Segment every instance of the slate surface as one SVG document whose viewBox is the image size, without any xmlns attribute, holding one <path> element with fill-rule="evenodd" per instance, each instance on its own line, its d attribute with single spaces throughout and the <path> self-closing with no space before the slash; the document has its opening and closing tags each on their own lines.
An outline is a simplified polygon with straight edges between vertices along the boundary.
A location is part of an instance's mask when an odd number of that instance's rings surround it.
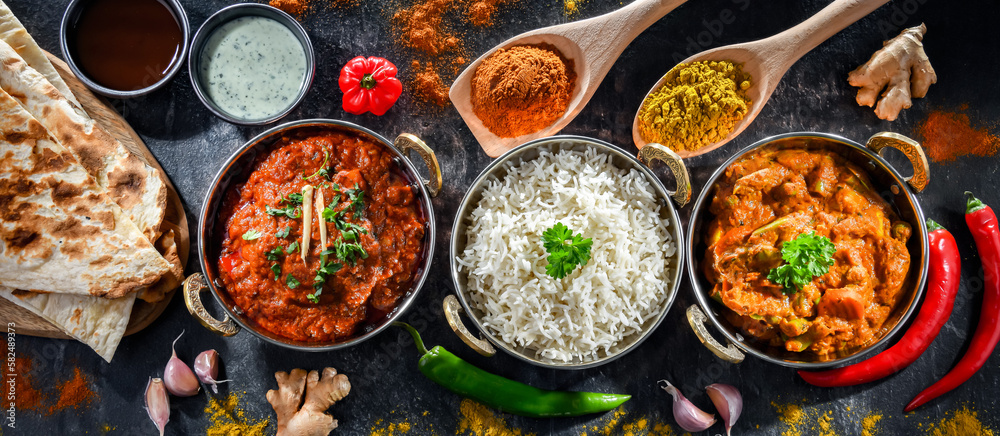
<svg viewBox="0 0 1000 436">
<path fill-rule="evenodd" d="M 432 272 L 407 321 L 424 324 L 425 341 L 442 345 L 487 370 L 544 388 L 630 393 L 634 396 L 617 418 L 611 414 L 568 419 L 534 420 L 499 414 L 511 428 L 539 434 L 623 434 L 646 419 L 646 430 L 658 423 L 673 425 L 669 396 L 655 386 L 664 377 L 681 386 L 695 403 L 711 411 L 712 407 L 701 387 L 717 381 L 738 385 L 747 403 L 734 433 L 778 435 L 791 429 L 780 420 L 774 404 L 798 403 L 808 413 L 800 434 L 820 434 L 819 417 L 828 413 L 834 434 L 862 434 L 861 418 L 881 413 L 877 434 L 920 434 L 961 407 L 972 408 L 991 429 L 1000 430 L 997 400 L 1000 357 L 993 356 L 982 371 L 953 392 L 906 416 L 900 412 L 905 402 L 957 362 L 977 321 L 982 292 L 980 263 L 962 217 L 962 190 L 974 190 L 985 202 L 999 205 L 997 158 L 964 158 L 945 164 L 932 163 L 931 185 L 919 197 L 926 214 L 954 231 L 963 254 L 963 284 L 952 317 L 928 352 L 910 368 L 879 382 L 854 388 L 822 389 L 806 385 L 792 371 L 751 358 L 738 365 L 722 363 L 698 343 L 682 315 L 694 300 L 687 278 L 665 322 L 637 351 L 611 364 L 579 372 L 538 369 L 504 354 L 484 359 L 465 347 L 448 329 L 439 308 L 442 298 L 453 291 L 447 270 L 446 249 L 455 210 L 468 185 L 489 161 L 453 109 L 437 110 L 418 104 L 407 95 L 384 117 L 348 115 L 342 111 L 336 82 L 340 66 L 356 54 L 381 55 L 394 59 L 406 78 L 414 53 L 399 47 L 390 32 L 389 19 L 401 2 L 367 2 L 345 7 L 331 7 L 327 1 L 314 1 L 318 6 L 301 20 L 318 51 L 317 77 L 305 102 L 283 121 L 317 117 L 337 118 L 359 123 L 391 137 L 404 131 L 422 136 L 436 151 L 444 170 L 445 190 L 434 200 L 439 238 Z M 711 153 L 687 161 L 697 195 L 714 169 L 733 152 L 767 136 L 793 131 L 831 132 L 862 142 L 873 133 L 886 130 L 917 137 L 917 127 L 932 109 L 967 112 L 973 123 L 1000 132 L 992 123 L 1000 116 L 996 24 L 1000 11 L 992 1 L 895 0 L 828 40 L 792 67 L 754 124 L 732 143 Z M 224 377 L 235 380 L 222 389 L 240 392 L 247 418 L 275 420 L 263 393 L 275 386 L 274 371 L 331 366 L 350 376 L 354 389 L 348 398 L 331 409 L 342 425 L 335 434 L 365 434 L 394 422 L 410 422 L 412 434 L 460 434 L 460 399 L 419 375 L 416 354 L 402 333 L 393 329 L 351 350 L 314 354 L 290 351 L 268 344 L 245 332 L 221 339 L 198 325 L 176 297 L 162 318 L 146 330 L 123 340 L 112 365 L 107 364 L 84 346 L 75 342 L 16 336 L 16 353 L 32 357 L 34 379 L 57 382 L 79 367 L 93 379 L 98 400 L 83 408 L 43 417 L 27 411 L 16 413 L 16 430 L 3 426 L 3 434 L 48 435 L 75 434 L 153 434 L 155 430 L 142 407 L 142 393 L 148 377 L 161 375 L 173 337 L 186 330 L 176 352 L 189 363 L 203 349 L 217 348 L 224 363 Z M 821 9 L 828 2 L 811 0 L 691 0 L 641 34 L 617 62 L 588 106 L 563 132 L 600 138 L 632 151 L 630 121 L 646 90 L 677 61 L 697 50 L 769 36 L 795 24 Z M 148 97 L 115 103 L 146 142 L 180 191 L 192 225 L 215 173 L 230 153 L 266 127 L 238 127 L 216 118 L 195 98 L 186 69 L 168 87 Z M 929 27 L 925 45 L 940 78 L 929 94 L 891 123 L 878 120 L 870 109 L 858 107 L 845 76 L 900 29 L 924 21 Z M 576 17 L 566 18 L 562 2 L 524 0 L 498 12 L 493 28 L 462 28 L 469 53 L 476 54 L 517 33 L 544 26 L 598 15 L 621 6 L 617 1 L 584 0 Z M 9 0 L 10 7 L 44 48 L 58 54 L 58 26 L 67 1 Z M 174 399 L 167 434 L 202 434 L 210 422 L 203 411 L 207 398 Z M 232 2 L 213 0 L 183 0 L 194 30 L 213 12 Z M 909 167 L 895 155 L 890 160 L 906 174 Z M 200 271 L 193 257 L 186 272 Z M 723 433 L 719 424 L 705 434 Z M 717 21 L 724 12 L 731 23 Z"/>
</svg>

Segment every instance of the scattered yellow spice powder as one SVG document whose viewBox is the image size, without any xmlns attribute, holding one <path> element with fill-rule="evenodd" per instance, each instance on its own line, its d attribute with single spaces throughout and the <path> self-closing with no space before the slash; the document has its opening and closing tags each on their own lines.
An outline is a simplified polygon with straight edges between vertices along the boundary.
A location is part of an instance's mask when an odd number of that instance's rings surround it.
<svg viewBox="0 0 1000 436">
<path fill-rule="evenodd" d="M 571 17 L 579 13 L 579 5 L 585 0 L 564 0 L 564 13 L 567 17 Z"/>
<path fill-rule="evenodd" d="M 383 420 L 379 419 L 375 423 L 371 430 L 370 436 L 399 436 L 407 434 L 412 428 L 412 424 L 407 421 L 390 423 L 387 425 L 383 425 Z"/>
<path fill-rule="evenodd" d="M 870 414 L 862 419 L 862 436 L 875 436 L 877 427 L 879 422 L 884 416 L 880 414 Z"/>
<path fill-rule="evenodd" d="M 805 415 L 802 409 L 799 405 L 792 403 L 782 405 L 772 402 L 772 407 L 774 407 L 778 413 L 780 420 L 789 427 L 782 434 L 782 436 L 801 436 L 802 434 L 798 427 L 804 423 Z"/>
<path fill-rule="evenodd" d="M 818 432 L 813 432 L 819 436 L 836 436 L 836 434 L 833 430 L 832 426 L 833 418 L 830 411 L 826 411 L 818 420 Z"/>
<path fill-rule="evenodd" d="M 475 436 L 522 436 L 523 432 L 519 429 L 510 429 L 507 424 L 502 418 L 498 417 L 488 408 L 484 405 L 473 400 L 463 399 L 460 405 L 460 410 L 461 418 L 455 435 L 460 435 L 471 434 Z M 523 436 L 535 436 L 532 432 Z"/>
<path fill-rule="evenodd" d="M 674 432 L 671 426 L 667 424 L 657 423 L 653 428 L 649 434 L 651 436 L 674 436 Z"/>
<path fill-rule="evenodd" d="M 224 396 L 210 396 L 208 404 L 204 407 L 204 413 L 208 415 L 211 423 L 206 430 L 206 436 L 265 436 L 271 434 L 268 430 L 269 418 L 257 421 L 247 419 L 245 411 L 239 404 L 240 397 L 233 391 Z"/>
<path fill-rule="evenodd" d="M 618 407 L 608 419 L 603 428 L 600 429 L 600 434 L 605 436 L 609 436 L 613 434 L 618 434 L 615 430 L 619 423 L 626 413 L 622 407 Z"/>
<path fill-rule="evenodd" d="M 639 134 L 648 142 L 660 143 L 676 151 L 694 151 L 723 139 L 735 129 L 737 123 L 745 117 L 752 102 L 745 92 L 751 85 L 751 77 L 742 71 L 742 65 L 727 61 L 701 61 L 688 64 L 679 64 L 666 74 L 664 84 L 644 100 L 638 115 Z"/>
<path fill-rule="evenodd" d="M 965 436 L 969 435 L 984 436 L 994 436 L 994 431 L 984 426 L 978 419 L 977 412 L 970 410 L 966 405 L 961 408 L 953 412 L 952 416 L 944 418 L 937 424 L 931 427 L 929 434 L 932 436 Z"/>
</svg>

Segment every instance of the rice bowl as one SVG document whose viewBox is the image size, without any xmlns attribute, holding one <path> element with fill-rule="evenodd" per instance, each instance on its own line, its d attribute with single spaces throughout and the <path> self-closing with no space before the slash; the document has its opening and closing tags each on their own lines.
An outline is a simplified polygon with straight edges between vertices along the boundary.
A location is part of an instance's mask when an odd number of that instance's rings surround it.
<svg viewBox="0 0 1000 436">
<path fill-rule="evenodd" d="M 612 360 L 638 344 L 661 320 L 676 294 L 681 254 L 675 249 L 680 236 L 675 212 L 658 180 L 638 161 L 611 146 L 590 139 L 558 137 L 523 145 L 485 170 L 464 202 L 456 223 L 452 246 L 452 270 L 463 306 L 494 344 L 530 362 L 553 367 L 586 367 Z M 545 271 L 547 254 L 540 234 L 558 222 L 592 240 L 591 260 L 562 279 L 551 278 Z"/>
</svg>

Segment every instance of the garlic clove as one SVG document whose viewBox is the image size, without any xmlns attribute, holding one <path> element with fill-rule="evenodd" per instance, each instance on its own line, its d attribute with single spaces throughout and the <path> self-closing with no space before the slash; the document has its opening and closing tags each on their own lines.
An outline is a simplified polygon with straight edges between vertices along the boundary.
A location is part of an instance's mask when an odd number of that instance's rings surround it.
<svg viewBox="0 0 1000 436">
<path fill-rule="evenodd" d="M 727 436 L 729 436 L 732 427 L 737 421 L 742 411 L 743 402 L 740 392 L 733 386 L 719 383 L 715 383 L 706 387 L 706 391 L 725 423 Z"/>
<path fill-rule="evenodd" d="M 194 370 L 199 380 L 207 385 L 210 385 L 214 393 L 218 394 L 218 388 L 216 384 L 231 381 L 229 380 L 215 380 L 218 376 L 218 353 L 213 348 L 202 352 L 196 357 L 194 365 Z"/>
<path fill-rule="evenodd" d="M 716 423 L 715 416 L 701 410 L 683 396 L 679 390 L 665 380 L 660 380 L 666 385 L 661 387 L 673 397 L 673 412 L 675 420 L 681 428 L 689 432 L 698 432 L 706 430 Z"/>
<path fill-rule="evenodd" d="M 164 432 L 165 426 L 169 420 L 170 411 L 169 406 L 169 398 L 162 379 L 158 378 L 150 378 L 145 393 L 146 409 L 149 417 L 154 423 L 160 432 L 160 436 L 163 436 Z"/>
<path fill-rule="evenodd" d="M 172 356 L 168 361 L 164 371 L 163 382 L 166 388 L 171 394 L 181 397 L 187 397 L 192 396 L 198 393 L 200 389 L 200 385 L 197 378 L 189 366 L 182 361 L 176 356 L 175 345 L 184 332 L 182 332 L 174 342 L 172 346 Z"/>
</svg>

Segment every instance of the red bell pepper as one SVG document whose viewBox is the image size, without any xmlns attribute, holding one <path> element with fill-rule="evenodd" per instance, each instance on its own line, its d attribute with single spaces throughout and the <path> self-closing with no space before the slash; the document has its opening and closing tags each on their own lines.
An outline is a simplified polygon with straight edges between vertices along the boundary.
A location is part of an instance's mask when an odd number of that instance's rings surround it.
<svg viewBox="0 0 1000 436">
<path fill-rule="evenodd" d="M 359 115 L 369 111 L 378 116 L 383 115 L 388 109 L 392 107 L 402 93 L 402 84 L 396 77 L 397 69 L 394 64 L 383 58 L 359 56 L 349 61 L 342 69 L 339 79 L 339 86 L 343 93 L 343 109 L 348 113 Z"/>
</svg>

